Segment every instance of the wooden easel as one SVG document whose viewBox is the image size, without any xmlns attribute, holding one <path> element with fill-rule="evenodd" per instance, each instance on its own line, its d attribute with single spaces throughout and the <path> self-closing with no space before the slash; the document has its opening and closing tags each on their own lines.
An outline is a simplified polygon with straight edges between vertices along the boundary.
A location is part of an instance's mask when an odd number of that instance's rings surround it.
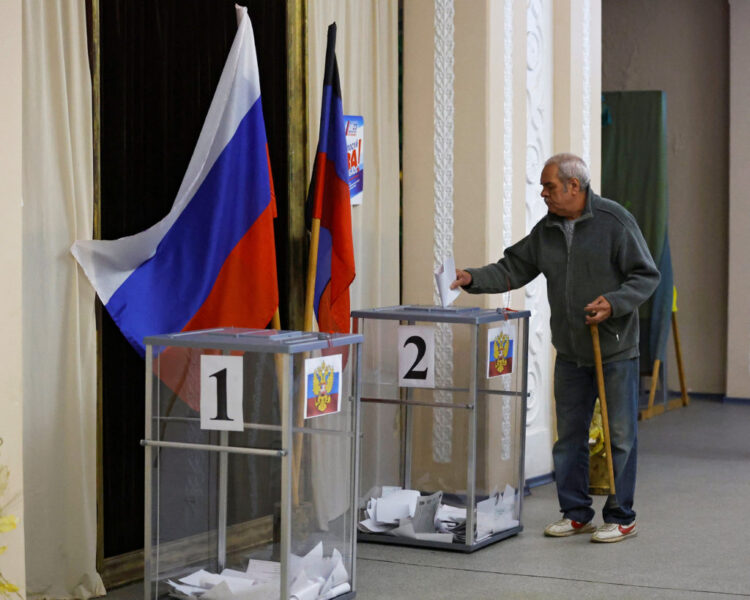
<svg viewBox="0 0 750 600">
<path fill-rule="evenodd" d="M 655 359 L 652 372 L 648 407 L 639 411 L 639 420 L 645 420 L 675 408 L 688 406 L 689 402 L 685 380 L 677 318 L 677 299 L 676 287 L 673 292 L 672 322 L 672 326 L 681 393 L 681 397 L 670 400 L 665 404 L 654 405 L 654 403 L 661 365 L 660 359 Z M 666 389 L 666 376 L 663 384 Z"/>
</svg>

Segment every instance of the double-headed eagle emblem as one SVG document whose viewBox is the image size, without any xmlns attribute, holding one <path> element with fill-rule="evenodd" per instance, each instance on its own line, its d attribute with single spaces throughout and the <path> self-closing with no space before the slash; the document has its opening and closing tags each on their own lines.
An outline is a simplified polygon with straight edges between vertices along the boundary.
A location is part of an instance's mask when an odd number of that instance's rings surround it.
<svg viewBox="0 0 750 600">
<path fill-rule="evenodd" d="M 493 345 L 493 359 L 497 373 L 503 373 L 504 370 L 508 362 L 508 357 L 510 346 L 510 338 L 508 334 L 500 333 L 495 339 Z"/>
<path fill-rule="evenodd" d="M 315 397 L 314 405 L 319 412 L 324 412 L 327 408 L 331 401 L 331 393 L 333 389 L 334 381 L 334 371 L 333 367 L 323 362 L 313 371 L 313 393 Z"/>
</svg>

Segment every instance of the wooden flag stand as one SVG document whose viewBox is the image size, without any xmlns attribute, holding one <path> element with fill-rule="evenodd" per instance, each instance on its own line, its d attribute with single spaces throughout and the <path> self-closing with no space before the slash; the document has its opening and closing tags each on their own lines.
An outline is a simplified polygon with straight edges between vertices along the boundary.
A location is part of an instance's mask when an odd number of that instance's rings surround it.
<svg viewBox="0 0 750 600">
<path fill-rule="evenodd" d="M 602 358 L 599 337 L 598 324 L 591 324 L 590 327 L 594 352 L 596 372 L 599 400 L 601 409 L 602 425 L 604 440 L 603 458 L 606 459 L 606 467 L 607 477 L 603 482 L 599 481 L 594 481 L 590 477 L 590 493 L 606 495 L 615 493 L 615 482 L 613 468 L 610 433 L 603 373 Z M 596 471 L 594 465 L 590 465 L 590 471 Z"/>
<path fill-rule="evenodd" d="M 665 404 L 654 405 L 654 403 L 661 365 L 660 359 L 655 359 L 652 371 L 648 407 L 639 411 L 639 420 L 645 420 L 663 413 L 667 410 L 671 410 L 675 408 L 688 406 L 689 402 L 685 380 L 677 318 L 677 297 L 676 288 L 674 288 L 673 295 L 673 303 L 671 319 L 679 378 L 681 397 L 670 400 Z M 663 384 L 666 388 L 666 379 Z"/>
</svg>

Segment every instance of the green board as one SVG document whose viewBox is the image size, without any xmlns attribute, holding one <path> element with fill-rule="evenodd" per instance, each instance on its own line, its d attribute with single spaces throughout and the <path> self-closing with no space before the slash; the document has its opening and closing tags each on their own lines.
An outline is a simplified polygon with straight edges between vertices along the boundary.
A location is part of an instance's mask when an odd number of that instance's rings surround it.
<svg viewBox="0 0 750 600">
<path fill-rule="evenodd" d="M 668 232 L 667 117 L 666 93 L 660 91 L 627 91 L 623 92 L 604 92 L 602 98 L 602 195 L 620 203 L 634 215 L 641 229 L 662 277 L 658 288 L 652 297 L 640 308 L 641 330 L 640 350 L 642 371 L 650 371 L 655 358 L 664 362 L 671 321 L 673 278 Z"/>
</svg>

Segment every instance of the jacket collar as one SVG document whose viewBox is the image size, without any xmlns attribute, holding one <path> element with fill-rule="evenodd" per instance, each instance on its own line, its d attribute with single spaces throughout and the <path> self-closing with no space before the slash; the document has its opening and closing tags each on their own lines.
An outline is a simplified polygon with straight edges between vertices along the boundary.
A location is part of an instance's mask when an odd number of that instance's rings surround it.
<svg viewBox="0 0 750 600">
<path fill-rule="evenodd" d="M 577 220 L 577 222 L 586 220 L 591 218 L 594 216 L 593 211 L 593 205 L 598 197 L 592 190 L 590 184 L 587 188 L 586 199 L 583 211 L 581 215 Z M 545 226 L 552 227 L 562 227 L 562 223 L 566 218 L 548 212 L 545 218 Z"/>
</svg>

